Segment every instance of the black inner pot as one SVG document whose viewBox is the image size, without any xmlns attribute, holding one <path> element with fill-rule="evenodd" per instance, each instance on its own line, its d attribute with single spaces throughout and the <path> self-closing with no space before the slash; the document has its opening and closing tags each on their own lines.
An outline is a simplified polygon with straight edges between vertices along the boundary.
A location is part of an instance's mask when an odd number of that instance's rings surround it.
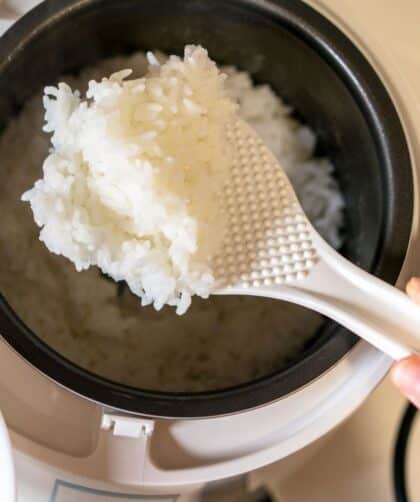
<svg viewBox="0 0 420 502">
<path fill-rule="evenodd" d="M 380 80 L 361 54 L 334 26 L 308 6 L 296 0 L 280 0 L 263 2 L 247 0 L 164 0 L 153 2 L 147 0 L 52 0 L 43 3 L 18 22 L 0 41 L 0 127 L 4 127 L 28 97 L 60 75 L 77 70 L 104 57 L 140 49 L 159 49 L 169 53 L 181 52 L 186 43 L 201 43 L 219 63 L 235 65 L 252 73 L 256 81 L 269 83 L 318 134 L 321 146 L 335 163 L 339 183 L 347 201 L 347 244 L 343 252 L 353 262 L 392 283 L 397 278 L 407 248 L 412 216 L 412 181 L 409 154 L 398 116 Z M 0 330 L 5 339 L 34 366 L 58 382 L 82 395 L 118 409 L 164 417 L 196 417 L 230 413 L 261 405 L 285 396 L 319 376 L 346 354 L 357 341 L 356 337 L 336 324 L 330 322 L 298 360 L 285 370 L 253 382 L 225 390 L 192 394 L 174 394 L 144 391 L 105 380 L 74 365 L 52 350 L 23 325 L 3 299 L 0 314 Z"/>
</svg>

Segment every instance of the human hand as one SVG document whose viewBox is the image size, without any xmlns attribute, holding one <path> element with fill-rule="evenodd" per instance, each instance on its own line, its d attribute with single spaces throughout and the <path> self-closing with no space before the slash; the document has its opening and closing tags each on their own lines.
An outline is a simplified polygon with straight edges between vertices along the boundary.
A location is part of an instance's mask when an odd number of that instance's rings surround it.
<svg viewBox="0 0 420 502">
<path fill-rule="evenodd" d="M 396 362 L 394 365 L 391 372 L 391 377 L 394 383 L 405 396 L 418 408 L 420 408 L 420 355 L 413 355 Z M 406 291 L 409 297 L 420 306 L 420 278 L 412 278 L 408 283 L 406 287 Z"/>
</svg>

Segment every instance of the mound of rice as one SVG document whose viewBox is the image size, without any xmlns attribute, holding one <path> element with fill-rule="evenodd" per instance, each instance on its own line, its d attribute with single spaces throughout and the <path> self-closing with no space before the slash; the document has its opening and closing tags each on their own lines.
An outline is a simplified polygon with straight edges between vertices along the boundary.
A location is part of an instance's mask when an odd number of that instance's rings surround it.
<svg viewBox="0 0 420 502">
<path fill-rule="evenodd" d="M 165 304 L 176 305 L 178 314 L 184 313 L 191 303 L 191 294 L 208 298 L 214 279 L 208 260 L 220 249 L 225 229 L 224 214 L 218 203 L 220 191 L 226 181 L 230 169 L 229 149 L 224 133 L 225 125 L 232 117 L 235 107 L 225 92 L 223 76 L 202 47 L 187 46 L 183 59 L 173 55 L 161 66 L 153 54 L 149 54 L 150 66 L 145 78 L 126 80 L 133 70 L 123 70 L 99 81 L 90 81 L 85 99 L 65 83 L 44 89 L 45 132 L 51 133 L 52 150 L 43 164 L 43 176 L 21 199 L 30 202 L 36 223 L 42 228 L 40 238 L 51 252 L 65 256 L 74 263 L 78 272 L 95 264 L 116 281 L 125 281 L 132 292 L 140 297 L 143 305 L 152 304 L 159 311 Z"/>
</svg>

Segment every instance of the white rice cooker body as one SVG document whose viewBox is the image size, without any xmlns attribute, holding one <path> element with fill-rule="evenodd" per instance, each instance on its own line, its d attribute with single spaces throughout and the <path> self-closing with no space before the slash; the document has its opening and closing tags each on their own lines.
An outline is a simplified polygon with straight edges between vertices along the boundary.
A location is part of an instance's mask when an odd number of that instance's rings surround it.
<svg viewBox="0 0 420 502">
<path fill-rule="evenodd" d="M 255 409 L 224 417 L 192 420 L 152 420 L 120 414 L 103 408 L 60 387 L 34 370 L 5 344 L 0 344 L 1 375 L 0 388 L 0 402 L 12 442 L 20 500 L 60 502 L 66 500 L 127 500 L 127 495 L 141 495 L 141 500 L 148 500 L 147 494 L 154 495 L 153 500 L 195 500 L 195 495 L 206 483 L 238 475 L 285 458 L 323 436 L 350 415 L 379 383 L 389 369 L 391 360 L 361 341 L 333 368 L 305 387 L 283 399 Z M 393 99 L 407 136 L 414 169 L 415 206 L 411 238 L 405 262 L 398 283 L 401 287 L 411 275 L 420 274 L 420 260 L 415 258 L 420 249 L 418 226 L 419 203 L 420 121 L 412 112 L 420 106 L 420 66 L 406 49 L 407 37 L 416 35 L 406 27 L 407 16 L 397 23 L 398 9 L 393 14 L 393 21 L 388 29 L 386 23 L 368 24 L 368 9 L 385 16 L 380 0 L 372 0 L 361 9 L 362 0 L 340 0 L 338 7 L 336 0 L 310 0 L 310 4 L 339 26 L 363 52 L 381 76 Z M 1 499 L 6 502 L 15 498 L 13 469 L 2 469 L 0 475 Z M 0 463 L 10 467 L 10 453 L 4 424 L 0 419 Z M 38 2 L 21 0 L 12 3 L 20 13 Z M 13 12 L 7 9 L 1 25 L 5 29 L 13 20 Z M 385 45 L 383 40 L 390 40 L 387 31 L 392 29 L 392 45 Z M 396 33 L 399 27 L 401 31 L 400 39 Z"/>
</svg>

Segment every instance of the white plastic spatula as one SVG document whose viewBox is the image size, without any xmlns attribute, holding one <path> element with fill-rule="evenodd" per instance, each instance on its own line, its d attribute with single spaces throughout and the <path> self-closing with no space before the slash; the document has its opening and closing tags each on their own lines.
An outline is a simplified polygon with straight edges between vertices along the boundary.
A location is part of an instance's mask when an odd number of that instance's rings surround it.
<svg viewBox="0 0 420 502">
<path fill-rule="evenodd" d="M 262 296 L 289 301 L 317 311 L 335 320 L 396 360 L 420 350 L 420 308 L 408 299 L 402 292 L 358 268 L 342 257 L 326 243 L 309 222 L 282 167 L 252 129 L 239 119 L 228 127 L 227 136 L 234 152 L 234 160 L 230 179 L 224 190 L 223 201 L 228 217 L 228 229 L 222 251 L 215 257 L 213 265 L 218 286 L 216 294 L 238 294 Z"/>
</svg>

